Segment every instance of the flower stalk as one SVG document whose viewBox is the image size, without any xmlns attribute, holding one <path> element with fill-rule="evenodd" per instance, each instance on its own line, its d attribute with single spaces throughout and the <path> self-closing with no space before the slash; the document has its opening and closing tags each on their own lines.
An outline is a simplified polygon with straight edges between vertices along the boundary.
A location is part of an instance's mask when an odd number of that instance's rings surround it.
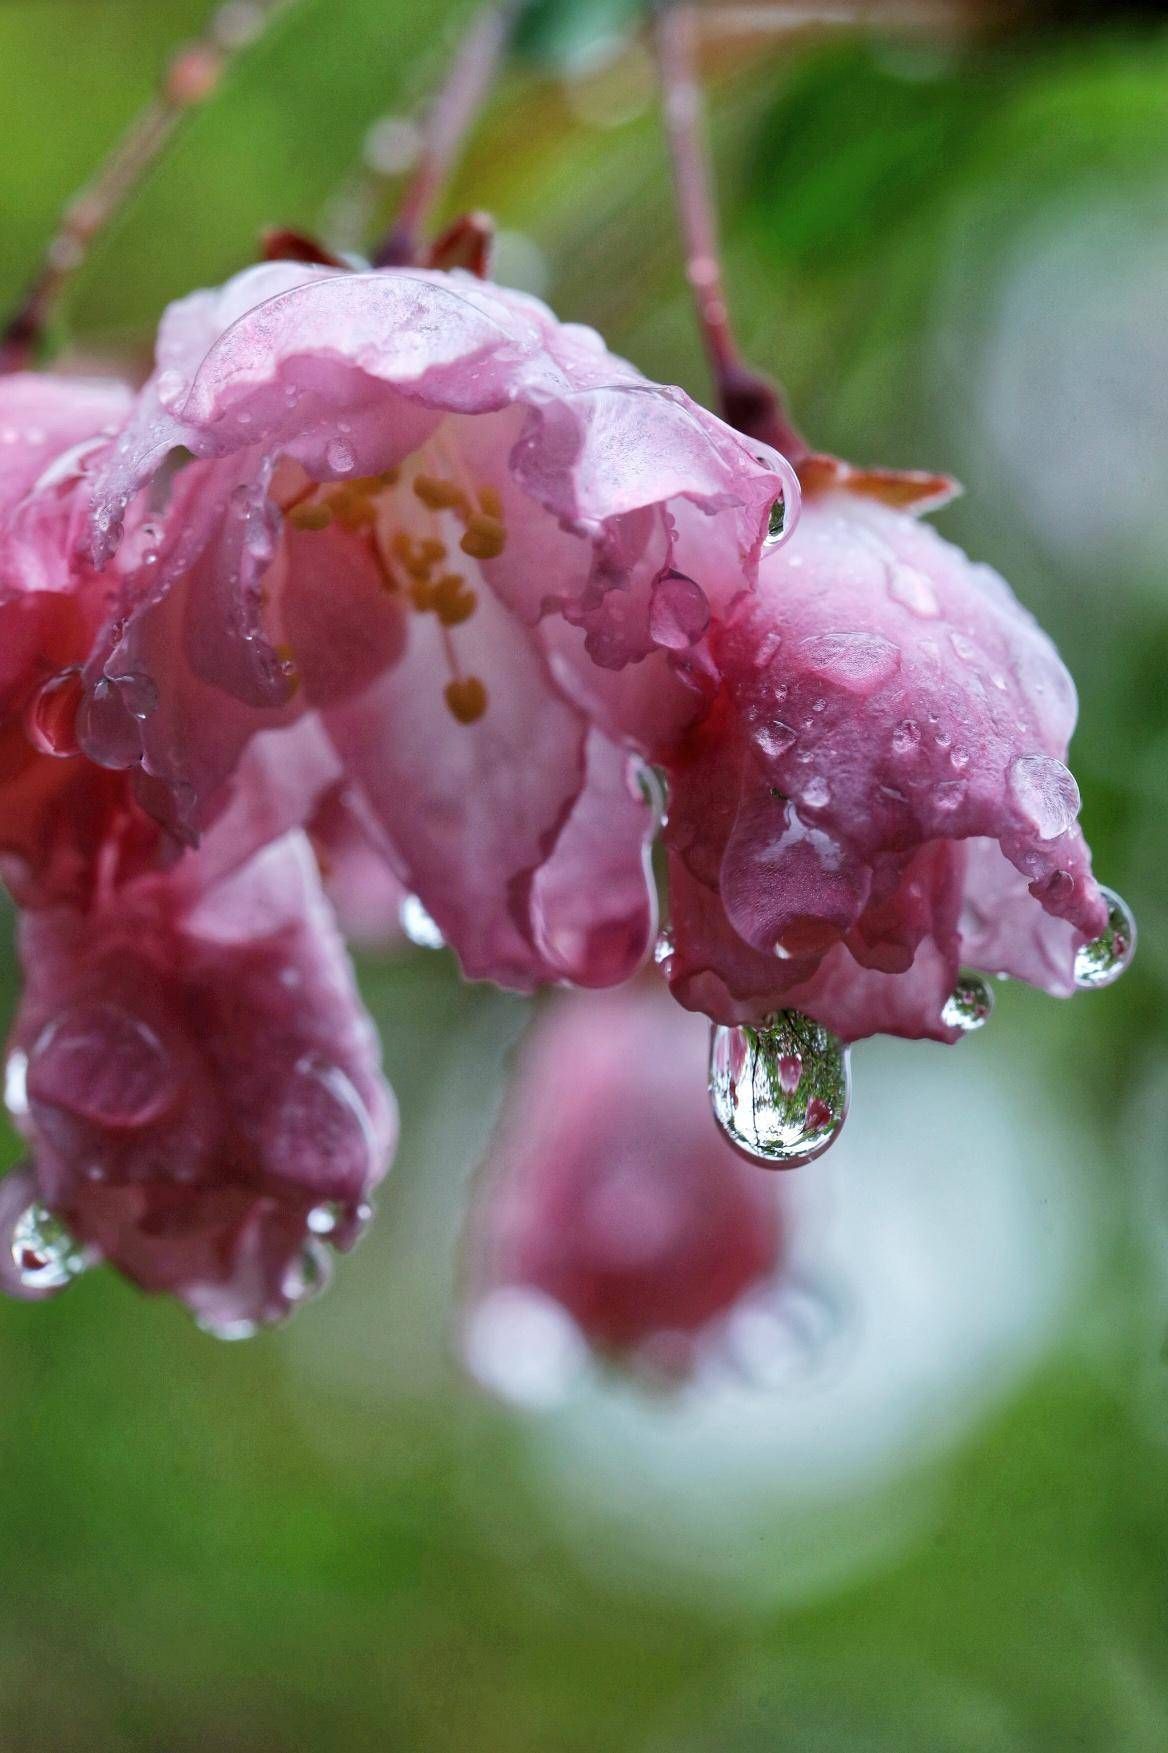
<svg viewBox="0 0 1168 1753">
<path fill-rule="evenodd" d="M 458 48 L 446 78 L 429 108 L 418 162 L 408 182 L 393 225 L 372 256 L 376 267 L 411 265 L 420 258 L 423 238 L 459 157 L 468 134 L 496 78 L 521 6 L 521 0 L 498 0 L 481 8 Z"/>
<path fill-rule="evenodd" d="M 35 363 L 72 283 L 88 259 L 93 246 L 148 175 L 186 118 L 218 90 L 227 67 L 237 51 L 252 44 L 277 13 L 291 6 L 295 0 L 255 0 L 245 14 L 246 30 L 240 30 L 240 8 L 225 6 L 216 11 L 206 36 L 180 46 L 169 62 L 158 92 L 132 122 L 91 181 L 68 203 L 42 261 L 15 314 L 0 333 L 0 373 L 21 370 Z"/>
</svg>

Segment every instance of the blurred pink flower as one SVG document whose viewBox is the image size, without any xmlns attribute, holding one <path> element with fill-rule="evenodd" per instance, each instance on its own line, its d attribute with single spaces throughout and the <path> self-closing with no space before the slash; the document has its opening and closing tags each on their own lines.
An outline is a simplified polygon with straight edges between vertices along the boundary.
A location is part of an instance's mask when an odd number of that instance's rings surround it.
<svg viewBox="0 0 1168 1753">
<path fill-rule="evenodd" d="M 774 501 L 785 495 L 792 514 L 798 486 L 781 457 L 743 439 L 678 391 L 649 384 L 587 329 L 559 323 L 539 302 L 461 274 L 400 269 L 358 274 L 284 263 L 264 266 L 170 308 L 159 333 L 157 370 L 97 484 L 93 521 L 99 561 L 114 550 L 127 505 L 177 446 L 199 458 L 178 474 L 160 550 L 129 574 L 108 649 L 88 677 L 92 689 L 123 673 L 148 677 L 159 700 L 126 764 L 138 765 L 138 796 L 175 832 L 190 839 L 212 820 L 254 735 L 316 717 L 328 752 L 300 787 L 300 811 L 342 775 L 395 873 L 432 916 L 469 973 L 521 988 L 557 978 L 595 986 L 627 978 L 646 956 L 655 921 L 644 856 L 654 819 L 630 768 L 629 750 L 674 734 L 701 703 L 685 671 L 712 613 L 753 578 Z M 123 729 L 112 716 L 84 744 L 101 761 L 122 761 Z"/>
<path fill-rule="evenodd" d="M 671 1002 L 662 986 L 640 982 L 613 993 L 557 999 L 536 1019 L 523 1047 L 470 1215 L 467 1247 L 468 1355 L 486 1381 L 493 1375 L 495 1342 L 513 1342 L 497 1321 L 518 1291 L 551 1300 L 596 1349 L 674 1369 L 687 1367 L 698 1338 L 777 1271 L 784 1237 L 775 1181 L 743 1161 L 725 1141 L 712 1119 L 706 1092 L 707 1029 Z"/>
<path fill-rule="evenodd" d="M 27 981 L 9 1052 L 10 1104 L 31 1148 L 31 1168 L 4 1182 L 5 1246 L 0 1246 L 0 1282 L 16 1294 L 39 1291 L 38 1261 L 22 1261 L 18 1223 L 33 1200 L 64 1222 L 78 1244 L 111 1262 L 146 1290 L 176 1294 L 212 1329 L 228 1336 L 277 1319 L 323 1283 L 328 1269 L 320 1238 L 349 1246 L 364 1224 L 366 1200 L 387 1166 L 397 1127 L 392 1098 L 380 1074 L 377 1038 L 363 1011 L 305 839 L 295 834 L 269 847 L 237 874 L 203 890 L 190 859 L 173 873 L 128 884 L 87 912 L 60 906 L 28 913 L 21 924 L 20 953 Z"/>
<path fill-rule="evenodd" d="M 1077 822 L 1079 791 L 1064 762 L 1077 708 L 1073 685 L 1052 644 L 994 571 L 975 563 L 908 512 L 837 486 L 808 500 L 792 542 L 764 559 L 756 593 L 741 596 L 709 631 L 712 702 L 704 720 L 663 759 L 670 774 L 671 985 L 679 1000 L 724 1022 L 758 1021 L 779 1007 L 801 1010 L 849 1041 L 878 1031 L 951 1040 L 960 1032 L 941 1018 L 961 965 L 1014 975 L 1060 995 L 1072 991 L 1075 949 L 1104 929 L 1107 914 Z"/>
</svg>

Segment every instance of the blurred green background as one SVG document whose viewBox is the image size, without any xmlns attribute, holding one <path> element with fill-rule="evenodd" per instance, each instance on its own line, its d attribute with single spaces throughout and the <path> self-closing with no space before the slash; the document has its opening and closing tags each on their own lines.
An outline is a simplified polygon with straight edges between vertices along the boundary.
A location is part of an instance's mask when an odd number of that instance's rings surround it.
<svg viewBox="0 0 1168 1753">
<path fill-rule="evenodd" d="M 1081 687 L 1075 762 L 1100 873 L 1133 903 L 1144 935 L 1136 967 L 1120 988 L 1063 1005 L 1008 987 L 988 1031 L 952 1050 L 880 1044 L 856 1052 L 856 1107 L 837 1156 L 802 1172 L 795 1202 L 838 1290 L 845 1336 L 769 1392 L 739 1395 L 714 1413 L 598 1379 L 558 1413 L 508 1413 L 465 1385 L 452 1360 L 458 1219 L 526 1009 L 504 994 L 460 988 L 443 953 L 362 968 L 403 1112 L 403 1145 L 371 1235 L 321 1304 L 247 1346 L 216 1345 L 175 1309 L 96 1272 L 55 1304 L 0 1309 L 0 1748 L 182 1753 L 187 1749 L 701 1753 L 1160 1752 L 1168 1743 L 1168 688 L 1168 420 L 1168 35 L 1103 7 L 1089 32 L 1045 27 L 977 49 L 869 34 L 720 38 L 710 71 L 731 293 L 750 354 L 782 376 L 814 440 L 857 459 L 952 470 L 968 487 L 941 526 L 1007 575 L 1053 633 Z M 164 301 L 248 262 L 262 225 L 292 223 L 356 248 L 390 209 L 392 187 L 362 171 L 363 154 L 391 163 L 468 7 L 435 0 L 301 0 L 243 60 L 101 245 L 71 300 L 67 341 L 73 357 L 142 358 Z M 450 202 L 492 207 L 502 228 L 499 273 L 599 327 L 651 375 L 706 390 L 679 271 L 648 61 L 627 30 L 633 0 L 539 4 Z M 169 49 L 209 16 L 194 0 L 0 0 L 0 294 L 14 301 L 61 206 L 151 90 Z"/>
</svg>

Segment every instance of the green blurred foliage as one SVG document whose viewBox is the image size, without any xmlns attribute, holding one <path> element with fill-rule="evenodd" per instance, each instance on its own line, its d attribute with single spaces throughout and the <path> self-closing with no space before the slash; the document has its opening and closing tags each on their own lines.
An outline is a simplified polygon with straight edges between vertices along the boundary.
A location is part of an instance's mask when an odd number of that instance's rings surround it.
<svg viewBox="0 0 1168 1753">
<path fill-rule="evenodd" d="M 321 1306 L 247 1347 L 215 1347 L 174 1310 L 97 1273 L 56 1304 L 0 1310 L 4 1508 L 0 1529 L 0 1747 L 17 1750 L 409 1750 L 877 1753 L 1158 1753 L 1168 1741 L 1168 1382 L 1163 1361 L 1168 1093 L 1164 871 L 1168 863 L 1168 624 L 1162 492 L 1133 498 L 1127 438 L 1144 432 L 1150 477 L 1168 466 L 1161 374 L 1168 287 L 1168 41 L 1118 27 L 960 52 L 870 40 L 718 54 L 711 84 L 730 283 L 742 335 L 757 363 L 782 374 L 800 419 L 820 443 L 859 458 L 953 469 L 970 488 L 943 526 L 1009 575 L 1055 635 L 1083 689 L 1076 761 L 1100 871 L 1136 904 L 1145 944 L 1123 988 L 1067 1007 L 1009 990 L 987 1035 L 958 1049 L 1000 1069 L 1019 1062 L 1069 1116 L 1079 1147 L 1063 1195 L 1082 1204 L 1090 1240 L 1054 1343 L 1024 1384 L 942 1460 L 922 1461 L 859 1506 L 871 1518 L 915 1517 L 893 1552 L 802 1601 L 709 1592 L 647 1562 L 632 1583 L 565 1536 L 531 1427 L 468 1392 L 446 1355 L 457 1295 L 457 1218 L 525 1012 L 515 999 L 459 987 L 443 955 L 362 969 L 405 1118 L 402 1152 L 372 1235 Z M 415 109 L 469 6 L 405 0 L 302 0 L 242 62 L 102 243 L 71 303 L 70 347 L 140 357 L 165 299 L 247 263 L 262 225 L 339 226 L 336 190 L 361 193 L 360 144 L 374 119 Z M 643 57 L 587 56 L 633 7 L 541 4 L 449 202 L 491 206 L 562 314 L 595 322 L 652 375 L 706 389 L 688 313 Z M 167 50 L 208 15 L 189 0 L 8 0 L 0 6 L 2 296 L 14 300 L 62 203 L 150 91 Z M 925 1175 L 946 1142 L 914 1132 L 912 1090 L 934 1061 L 905 1049 L 903 1148 Z M 1072 239 L 1074 269 L 1050 299 L 1040 269 L 1049 237 Z M 1007 432 L 994 372 L 1009 384 L 1034 382 Z M 1051 453 L 1068 496 L 1036 517 Z M 1092 391 L 1085 409 L 1061 363 L 1066 340 Z M 384 186 L 367 201 L 370 221 L 390 209 Z M 1147 372 L 1152 410 L 1130 397 Z"/>
</svg>

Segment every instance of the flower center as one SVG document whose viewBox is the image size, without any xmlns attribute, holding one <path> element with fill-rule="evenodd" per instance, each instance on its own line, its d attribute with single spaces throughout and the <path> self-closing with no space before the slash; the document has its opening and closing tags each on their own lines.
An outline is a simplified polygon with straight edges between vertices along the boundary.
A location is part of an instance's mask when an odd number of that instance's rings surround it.
<svg viewBox="0 0 1168 1753">
<path fill-rule="evenodd" d="M 432 443 L 415 452 L 401 466 L 379 474 L 336 483 L 315 483 L 292 464 L 279 471 L 272 492 L 290 527 L 301 532 L 324 532 L 336 526 L 364 540 L 387 592 L 401 597 L 414 613 L 436 617 L 450 676 L 443 690 L 447 708 L 459 723 L 470 726 L 484 716 L 489 696 L 481 678 L 462 671 L 452 631 L 473 617 L 479 600 L 472 579 L 478 579 L 478 563 L 498 557 L 505 549 L 507 533 L 501 497 L 493 486 L 470 483 L 459 463 Z"/>
</svg>

